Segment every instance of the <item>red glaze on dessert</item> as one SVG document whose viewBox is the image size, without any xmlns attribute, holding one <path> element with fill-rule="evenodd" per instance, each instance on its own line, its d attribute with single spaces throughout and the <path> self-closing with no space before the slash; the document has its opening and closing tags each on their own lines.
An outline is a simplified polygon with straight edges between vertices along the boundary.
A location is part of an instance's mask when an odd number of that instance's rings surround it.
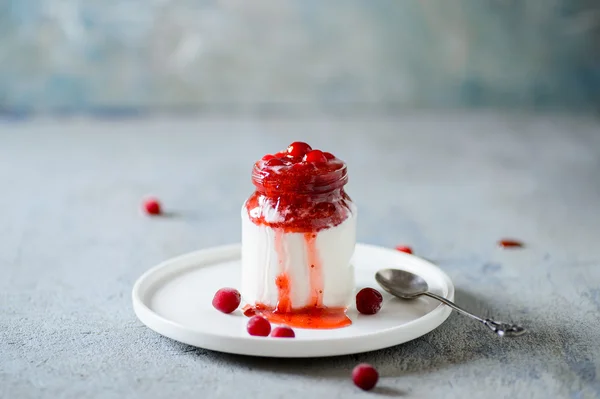
<svg viewBox="0 0 600 399">
<path fill-rule="evenodd" d="M 257 303 L 251 308 L 246 308 L 245 313 L 262 315 L 272 322 L 302 328 L 313 328 L 326 329 L 343 327 L 352 323 L 345 313 L 345 308 L 330 308 L 323 305 L 324 288 L 322 262 L 316 244 L 317 232 L 339 225 L 352 215 L 351 200 L 343 189 L 348 180 L 346 164 L 331 153 L 318 150 L 303 142 L 294 142 L 284 151 L 273 154 L 267 154 L 255 163 L 252 174 L 252 181 L 256 189 L 255 193 L 248 199 L 245 206 L 250 220 L 256 225 L 262 225 L 272 228 L 274 232 L 274 247 L 279 259 L 279 271 L 275 281 L 278 293 L 278 301 L 275 307 Z M 291 296 L 292 280 L 282 261 L 285 257 L 284 236 L 289 233 L 301 233 L 304 238 L 310 288 L 309 305 L 299 308 L 292 303 Z"/>
<path fill-rule="evenodd" d="M 274 155 L 266 155 L 253 166 L 252 181 L 257 190 L 245 204 L 251 219 L 256 224 L 263 224 L 273 228 L 280 228 L 287 232 L 311 233 L 340 224 L 347 218 L 350 212 L 348 204 L 350 199 L 343 189 L 348 180 L 346 164 L 335 157 L 328 159 L 325 154 L 334 155 L 315 150 L 297 157 L 290 154 L 301 154 L 296 149 L 299 143 L 293 143 L 289 148 L 290 153 L 278 153 Z M 275 211 L 284 218 L 271 220 L 265 209 Z"/>
</svg>

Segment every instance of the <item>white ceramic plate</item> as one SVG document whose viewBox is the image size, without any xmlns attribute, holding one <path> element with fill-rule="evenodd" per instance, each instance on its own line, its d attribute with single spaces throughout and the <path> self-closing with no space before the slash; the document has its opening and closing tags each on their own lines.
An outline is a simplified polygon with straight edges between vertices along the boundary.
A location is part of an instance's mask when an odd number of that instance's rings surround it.
<svg viewBox="0 0 600 399">
<path fill-rule="evenodd" d="M 240 287 L 240 244 L 198 251 L 165 261 L 142 275 L 135 284 L 132 293 L 134 311 L 143 324 L 162 335 L 189 345 L 217 351 L 237 354 L 270 357 L 319 357 L 352 354 L 380 349 L 400 344 L 417 338 L 433 330 L 446 320 L 452 309 L 429 298 L 420 298 L 410 301 L 405 301 L 395 298 L 379 289 L 384 294 L 384 302 L 380 313 L 371 316 L 359 314 L 353 306 L 347 311 L 354 324 L 345 328 L 330 330 L 317 330 L 295 329 L 296 339 L 253 337 L 246 332 L 247 319 L 239 309 L 229 315 L 220 313 L 212 307 L 212 299 L 215 292 L 221 287 Z M 374 278 L 375 272 L 382 268 L 399 268 L 418 274 L 428 282 L 431 291 L 453 301 L 454 287 L 449 277 L 436 266 L 423 259 L 394 250 L 358 243 L 353 260 L 356 272 L 357 290 L 367 286 L 379 288 Z"/>
</svg>

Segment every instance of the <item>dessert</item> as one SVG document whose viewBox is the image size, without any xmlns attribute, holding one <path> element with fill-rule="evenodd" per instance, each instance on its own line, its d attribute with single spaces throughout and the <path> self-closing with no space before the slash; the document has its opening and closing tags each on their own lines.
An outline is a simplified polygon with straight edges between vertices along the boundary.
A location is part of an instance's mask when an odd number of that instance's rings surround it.
<svg viewBox="0 0 600 399">
<path fill-rule="evenodd" d="M 346 164 L 331 153 L 314 150 L 307 143 L 297 142 L 291 144 L 285 151 L 266 155 L 254 164 L 251 178 L 256 190 L 242 207 L 242 296 L 248 304 L 243 314 L 261 314 L 272 322 L 302 328 L 340 328 L 352 323 L 345 313 L 352 299 L 354 287 L 354 271 L 350 261 L 354 251 L 356 231 L 356 208 L 343 189 L 348 180 Z"/>
</svg>

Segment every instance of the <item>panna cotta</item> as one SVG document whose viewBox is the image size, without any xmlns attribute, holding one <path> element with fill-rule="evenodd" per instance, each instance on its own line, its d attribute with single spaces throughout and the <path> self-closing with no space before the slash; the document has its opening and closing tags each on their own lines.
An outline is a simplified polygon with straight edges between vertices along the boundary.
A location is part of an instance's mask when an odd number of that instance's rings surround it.
<svg viewBox="0 0 600 399">
<path fill-rule="evenodd" d="M 313 149 L 307 143 L 295 142 L 287 150 L 271 155 L 266 155 L 254 164 L 251 178 L 256 190 L 242 206 L 242 297 L 248 304 L 246 308 L 247 314 L 259 313 L 272 322 L 303 328 L 340 328 L 352 323 L 345 313 L 353 298 L 354 288 L 354 271 L 350 261 L 354 251 L 356 238 L 356 208 L 344 189 L 348 179 L 346 164 L 332 154 Z"/>
</svg>

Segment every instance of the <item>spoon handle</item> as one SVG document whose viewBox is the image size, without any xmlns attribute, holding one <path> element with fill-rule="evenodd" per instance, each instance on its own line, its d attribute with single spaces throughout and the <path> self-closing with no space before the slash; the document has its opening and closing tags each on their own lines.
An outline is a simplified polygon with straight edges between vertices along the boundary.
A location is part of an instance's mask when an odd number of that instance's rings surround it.
<svg viewBox="0 0 600 399">
<path fill-rule="evenodd" d="M 447 305 L 458 312 L 462 314 L 478 320 L 498 335 L 500 336 L 515 337 L 523 334 L 527 331 L 522 327 L 514 324 L 499 322 L 489 319 L 484 319 L 473 314 L 467 311 L 445 298 L 429 292 L 425 292 L 424 295 L 431 297 Z"/>
</svg>

